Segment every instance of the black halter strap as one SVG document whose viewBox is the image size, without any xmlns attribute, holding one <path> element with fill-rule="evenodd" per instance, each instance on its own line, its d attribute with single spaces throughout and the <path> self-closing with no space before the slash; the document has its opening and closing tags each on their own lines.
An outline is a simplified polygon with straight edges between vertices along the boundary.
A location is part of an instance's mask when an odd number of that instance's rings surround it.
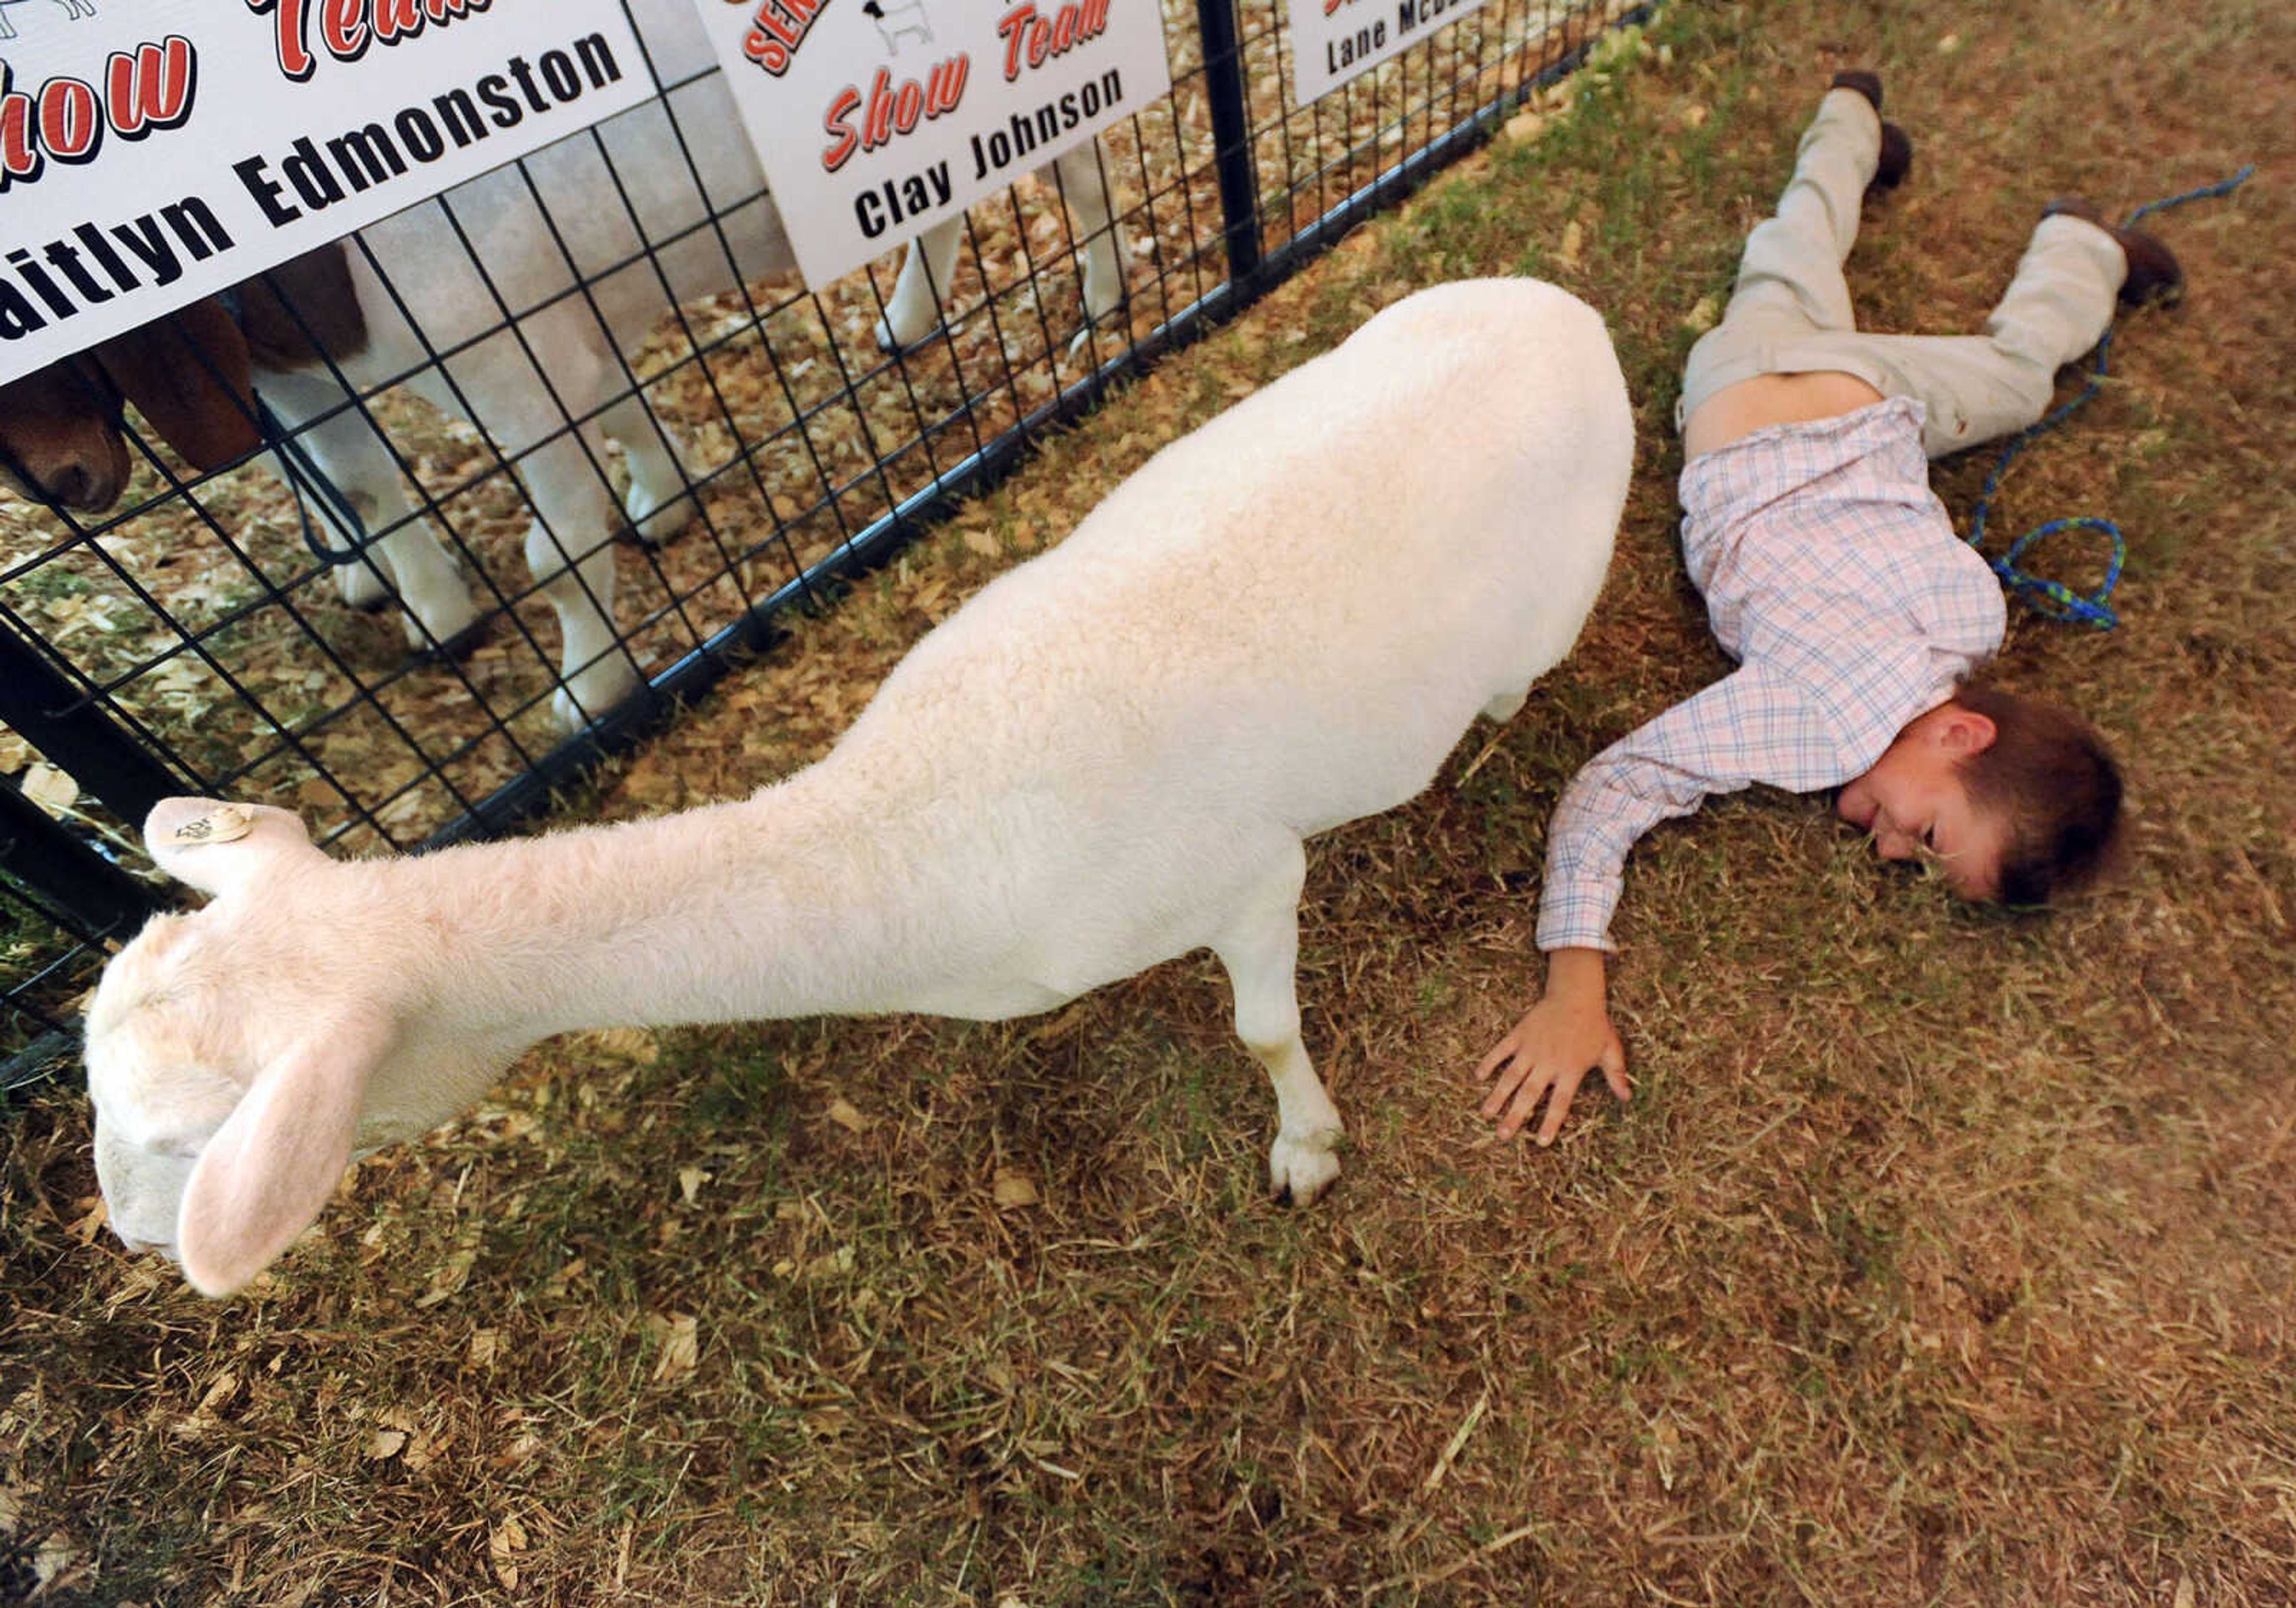
<svg viewBox="0 0 2296 1608">
<path fill-rule="evenodd" d="M 303 538 L 313 557 L 327 566 L 339 567 L 365 561 L 367 549 L 375 539 L 349 500 L 322 470 L 296 436 L 286 429 L 258 391 L 254 394 L 254 416 L 264 443 L 276 455 L 295 500 Z M 351 534 L 350 545 L 339 549 L 327 545 L 310 513 L 306 496 L 324 503 L 340 528 Z M 242 322 L 242 305 L 238 286 L 217 293 L 217 301 L 235 323 Z"/>
</svg>

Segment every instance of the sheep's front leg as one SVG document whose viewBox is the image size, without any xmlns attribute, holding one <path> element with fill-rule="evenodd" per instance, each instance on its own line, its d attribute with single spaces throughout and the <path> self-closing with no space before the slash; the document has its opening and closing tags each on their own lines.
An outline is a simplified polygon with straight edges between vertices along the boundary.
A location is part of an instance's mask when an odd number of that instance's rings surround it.
<svg viewBox="0 0 2296 1608">
<path fill-rule="evenodd" d="M 337 586 L 346 603 L 359 609 L 382 607 L 396 594 L 406 611 L 408 643 L 418 649 L 435 647 L 450 657 L 460 657 L 473 645 L 481 614 L 453 558 L 424 521 L 415 518 L 396 462 L 363 411 L 346 405 L 346 391 L 330 376 L 319 372 L 291 371 L 263 376 L 260 391 L 318 470 L 347 500 L 372 537 L 358 559 L 335 568 Z M 316 521 L 331 546 L 356 547 L 358 539 L 340 526 L 326 499 L 299 491 L 307 516 Z M 282 464 L 281 478 L 294 484 Z"/>
<path fill-rule="evenodd" d="M 1268 1072 L 1278 1105 L 1279 1130 L 1270 1152 L 1271 1190 L 1277 1200 L 1302 1205 L 1311 1203 L 1337 1178 L 1341 1168 L 1336 1150 L 1344 1131 L 1340 1115 L 1316 1073 L 1302 1041 L 1296 991 L 1298 906 L 1305 878 L 1305 847 L 1293 839 L 1267 878 L 1253 891 L 1226 935 L 1213 946 L 1232 983 L 1237 1033 Z"/>
<path fill-rule="evenodd" d="M 1074 237 L 1082 249 L 1081 290 L 1087 320 L 1095 323 L 1114 314 L 1124 305 L 1128 291 L 1129 253 L 1120 231 L 1111 221 L 1113 209 L 1109 175 L 1103 171 L 1104 150 L 1095 138 L 1066 151 L 1052 164 L 1059 190 L 1074 222 Z"/>
<path fill-rule="evenodd" d="M 537 586 L 558 616 L 562 635 L 561 686 L 553 698 L 553 712 L 563 731 L 578 731 L 636 691 L 643 679 L 616 631 L 612 613 L 615 576 L 608 511 L 611 505 L 596 462 L 603 443 L 594 431 L 583 431 L 539 447 L 519 465 L 532 494 L 536 515 L 523 545 L 526 559 Z"/>
<path fill-rule="evenodd" d="M 943 319 L 942 302 L 947 295 L 964 224 L 963 215 L 937 223 L 910 242 L 892 295 L 874 331 L 881 347 L 889 353 L 904 354 L 924 343 L 939 331 Z"/>
</svg>

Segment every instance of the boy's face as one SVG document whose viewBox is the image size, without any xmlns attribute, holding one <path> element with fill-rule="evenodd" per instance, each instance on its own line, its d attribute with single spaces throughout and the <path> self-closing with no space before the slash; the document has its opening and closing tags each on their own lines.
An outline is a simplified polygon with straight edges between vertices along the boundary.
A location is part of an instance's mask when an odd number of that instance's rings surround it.
<svg viewBox="0 0 2296 1608">
<path fill-rule="evenodd" d="M 1835 807 L 1840 817 L 1872 837 L 1877 853 L 1890 861 L 1932 858 L 1939 862 L 1948 886 L 1961 898 L 1981 902 L 1997 896 L 2008 833 L 2005 823 L 1975 806 L 1957 771 L 1962 760 L 1990 745 L 1996 733 L 1989 719 L 1950 702 L 1910 722 L 1874 766 L 1843 788 Z"/>
</svg>

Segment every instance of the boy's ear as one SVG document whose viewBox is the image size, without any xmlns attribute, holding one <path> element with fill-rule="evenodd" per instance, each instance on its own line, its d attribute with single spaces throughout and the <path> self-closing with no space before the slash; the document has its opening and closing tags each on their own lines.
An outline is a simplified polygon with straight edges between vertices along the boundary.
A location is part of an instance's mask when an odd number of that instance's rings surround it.
<svg viewBox="0 0 2296 1608">
<path fill-rule="evenodd" d="M 1948 703 L 1939 709 L 1932 734 L 1942 750 L 1960 759 L 1988 750 L 1997 739 L 1997 726 L 1990 717 L 1956 703 Z"/>
<path fill-rule="evenodd" d="M 301 855 L 322 858 L 299 818 L 290 812 L 268 806 L 239 804 L 194 796 L 161 800 L 147 817 L 144 831 L 146 847 L 162 871 L 203 892 L 220 896 L 286 856 Z"/>
</svg>

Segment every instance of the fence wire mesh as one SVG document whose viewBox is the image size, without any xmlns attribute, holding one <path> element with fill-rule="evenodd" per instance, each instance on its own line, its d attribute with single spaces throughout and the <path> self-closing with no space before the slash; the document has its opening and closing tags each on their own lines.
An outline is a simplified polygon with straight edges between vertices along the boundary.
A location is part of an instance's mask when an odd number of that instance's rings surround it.
<svg viewBox="0 0 2296 1608">
<path fill-rule="evenodd" d="M 244 286 L 224 318 L 177 317 L 133 338 L 201 408 L 285 415 L 283 440 L 201 469 L 152 402 L 119 415 L 112 369 L 76 362 L 0 392 L 0 466 L 52 494 L 0 499 L 0 1085 L 53 1065 L 70 1049 L 78 1003 L 106 950 L 176 896 L 141 855 L 133 828 L 157 796 L 184 791 L 291 807 L 338 853 L 409 850 L 500 830 L 776 634 L 775 617 L 887 557 L 922 521 L 1006 469 L 1034 432 L 1094 404 L 1111 381 L 1219 320 L 1472 143 L 1635 9 L 1606 0 L 1496 0 L 1456 20 L 1431 15 L 1431 37 L 1308 107 L 1292 104 L 1292 39 L 1276 0 L 1166 4 L 1172 89 L 1068 160 L 971 209 L 952 264 L 918 263 L 939 316 L 905 345 L 884 339 L 901 263 L 898 254 L 816 293 L 744 249 L 771 216 L 760 185 L 727 194 L 711 155 L 732 124 L 701 113 L 712 74 L 662 85 L 640 143 L 610 122 Z M 40 477 L 58 422 L 111 418 L 126 459 L 113 486 Z M 404 321 L 413 359 L 381 372 L 346 344 L 343 286 L 360 280 L 366 322 Z M 604 176 L 593 204 L 605 222 L 564 215 L 564 163 Z M 1086 305 L 1095 255 L 1120 264 L 1121 292 Z M 695 205 L 665 209 L 661 191 L 682 185 Z M 407 267 L 446 262 L 452 288 Z"/>
</svg>

